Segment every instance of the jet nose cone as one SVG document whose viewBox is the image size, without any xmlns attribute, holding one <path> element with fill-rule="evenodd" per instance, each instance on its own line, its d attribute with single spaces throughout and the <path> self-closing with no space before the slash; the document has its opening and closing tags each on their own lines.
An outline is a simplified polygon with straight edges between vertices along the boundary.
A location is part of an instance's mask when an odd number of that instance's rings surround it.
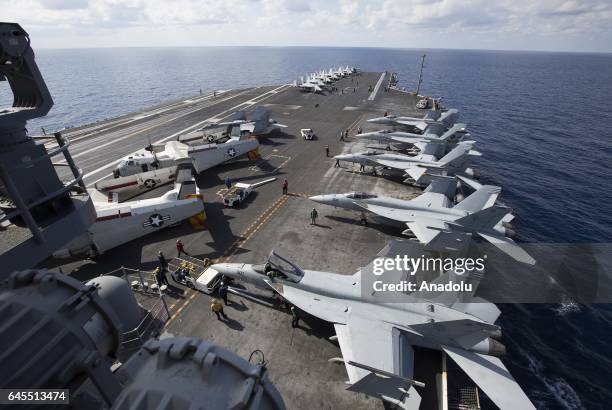
<svg viewBox="0 0 612 410">
<path fill-rule="evenodd" d="M 360 138 L 367 137 L 376 136 L 380 133 L 376 132 L 366 132 L 364 133 L 360 133 L 355 135 L 356 137 Z"/>
<path fill-rule="evenodd" d="M 347 160 L 351 158 L 351 155 L 349 154 L 341 154 L 333 157 L 334 159 L 339 160 Z"/>
<path fill-rule="evenodd" d="M 311 200 L 318 203 L 325 204 L 329 204 L 335 196 L 336 195 L 317 195 L 309 198 Z"/>
<path fill-rule="evenodd" d="M 209 267 L 215 270 L 221 274 L 234 278 L 237 276 L 240 269 L 243 265 L 242 263 L 217 263 L 219 264 L 214 264 Z"/>
</svg>

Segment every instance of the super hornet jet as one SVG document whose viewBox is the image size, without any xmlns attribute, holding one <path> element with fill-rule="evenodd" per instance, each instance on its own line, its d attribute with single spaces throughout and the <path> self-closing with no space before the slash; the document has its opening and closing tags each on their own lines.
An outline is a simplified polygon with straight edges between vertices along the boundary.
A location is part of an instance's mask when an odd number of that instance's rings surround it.
<svg viewBox="0 0 612 410">
<path fill-rule="evenodd" d="M 402 234 L 416 237 L 428 250 L 449 251 L 463 251 L 473 236 L 486 240 L 519 262 L 534 264 L 535 260 L 511 239 L 505 236 L 506 232 L 505 224 L 513 219 L 510 208 L 494 205 L 501 190 L 499 186 L 483 185 L 457 205 L 452 206 L 456 185 L 455 178 L 440 178 L 432 182 L 423 194 L 412 200 L 404 200 L 365 193 L 334 194 L 313 196 L 309 198 L 318 203 L 355 211 L 367 211 L 394 225 L 400 224 L 409 227 Z"/>
<path fill-rule="evenodd" d="M 302 76 L 299 83 L 296 81 L 293 82 L 293 86 L 298 88 L 302 91 L 307 92 L 318 93 L 322 93 L 324 84 L 320 83 L 317 81 L 313 80 L 308 76 L 305 82 Z"/>
<path fill-rule="evenodd" d="M 477 151 L 472 149 L 473 141 L 464 141 L 459 143 L 448 153 L 438 160 L 435 155 L 423 154 L 412 156 L 375 151 L 370 151 L 358 153 L 336 155 L 334 159 L 376 167 L 382 167 L 403 170 L 408 178 L 404 182 L 424 187 L 430 184 L 432 180 L 439 178 L 439 176 L 452 176 L 458 174 L 464 174 L 468 176 L 474 176 L 474 171 L 468 167 L 473 157 L 482 155 Z"/>
<path fill-rule="evenodd" d="M 267 134 L 274 130 L 281 128 L 286 128 L 287 126 L 279 123 L 271 118 L 271 111 L 262 106 L 257 106 L 250 115 L 250 119 L 247 119 L 246 113 L 243 111 L 238 111 L 234 113 L 230 121 L 222 122 L 213 122 L 206 125 L 199 130 L 204 131 L 212 128 L 227 127 L 227 135 L 234 135 L 233 130 L 236 129 L 239 131 L 239 136 L 251 135 L 256 136 Z"/>
<path fill-rule="evenodd" d="M 256 265 L 241 263 L 224 263 L 212 265 L 211 268 L 228 277 L 253 283 L 256 287 L 272 289 L 289 302 L 309 314 L 333 324 L 336 334 L 332 339 L 338 341 L 343 358 L 333 358 L 329 361 L 344 363 L 349 379 L 348 390 L 367 394 L 407 410 L 418 410 L 422 398 L 416 388 L 436 388 L 415 380 L 415 348 L 425 348 L 443 351 L 473 380 L 501 410 L 536 409 L 497 356 L 504 354 L 506 348 L 497 340 L 502 330 L 494 324 L 501 312 L 493 303 L 460 303 L 456 300 L 433 302 L 407 293 L 403 303 L 381 303 L 366 297 L 362 291 L 362 280 L 368 280 L 361 272 L 369 272 L 367 267 L 351 275 L 305 270 L 272 251 L 266 265 Z M 410 253 L 404 247 L 406 242 L 392 241 L 378 254 L 377 258 L 392 258 L 397 255 Z"/>
<path fill-rule="evenodd" d="M 387 144 L 389 149 L 391 144 L 396 145 L 401 149 L 405 149 L 413 146 L 417 147 L 419 151 L 424 152 L 426 147 L 430 147 L 438 149 L 453 145 L 461 141 L 468 140 L 470 135 L 466 128 L 466 124 L 459 123 L 454 125 L 443 133 L 439 135 L 429 130 L 423 134 L 419 134 L 392 130 L 388 129 L 357 134 L 356 138 L 374 141 L 384 144 Z"/>
<path fill-rule="evenodd" d="M 370 119 L 366 122 L 392 126 L 418 129 L 424 132 L 435 133 L 439 135 L 443 133 L 455 123 L 459 115 L 459 111 L 456 109 L 449 109 L 446 111 L 441 112 L 438 110 L 430 110 L 424 118 L 407 117 L 391 115 Z"/>
</svg>

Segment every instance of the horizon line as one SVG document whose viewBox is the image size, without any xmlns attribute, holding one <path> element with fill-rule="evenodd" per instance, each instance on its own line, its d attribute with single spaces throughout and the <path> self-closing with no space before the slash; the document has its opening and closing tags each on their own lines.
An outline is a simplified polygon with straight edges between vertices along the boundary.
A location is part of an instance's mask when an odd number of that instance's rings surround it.
<svg viewBox="0 0 612 410">
<path fill-rule="evenodd" d="M 405 50 L 425 50 L 448 51 L 476 51 L 499 52 L 549 53 L 584 54 L 612 54 L 612 51 L 595 51 L 573 50 L 528 49 L 500 49 L 478 48 L 454 48 L 432 47 L 396 47 L 374 46 L 320 45 L 181 45 L 169 45 L 155 46 L 149 45 L 127 46 L 102 46 L 80 47 L 36 47 L 34 44 L 34 50 L 80 50 L 103 49 L 124 49 L 147 48 L 153 49 L 158 48 L 250 48 L 342 48 L 365 49 Z"/>
</svg>

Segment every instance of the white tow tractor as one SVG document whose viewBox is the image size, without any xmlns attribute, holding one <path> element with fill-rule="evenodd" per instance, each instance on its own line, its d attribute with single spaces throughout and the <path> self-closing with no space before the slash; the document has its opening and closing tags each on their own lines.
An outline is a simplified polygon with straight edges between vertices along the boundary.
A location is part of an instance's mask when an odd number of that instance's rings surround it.
<svg viewBox="0 0 612 410">
<path fill-rule="evenodd" d="M 300 130 L 302 136 L 304 140 L 312 140 L 315 138 L 315 134 L 312 128 L 306 128 Z"/>
<path fill-rule="evenodd" d="M 418 109 L 427 109 L 429 106 L 429 98 L 422 98 L 417 102 L 416 107 Z"/>
<path fill-rule="evenodd" d="M 208 294 L 214 293 L 220 284 L 222 276 L 215 270 L 209 267 L 210 263 L 209 259 L 201 260 L 197 258 L 185 255 L 181 258 L 175 258 L 169 263 L 170 273 L 173 280 L 177 283 L 202 292 Z"/>
<path fill-rule="evenodd" d="M 252 193 L 253 189 L 257 187 L 276 180 L 276 178 L 271 178 L 254 184 L 236 183 L 223 194 L 223 204 L 229 207 L 238 206 Z"/>
</svg>

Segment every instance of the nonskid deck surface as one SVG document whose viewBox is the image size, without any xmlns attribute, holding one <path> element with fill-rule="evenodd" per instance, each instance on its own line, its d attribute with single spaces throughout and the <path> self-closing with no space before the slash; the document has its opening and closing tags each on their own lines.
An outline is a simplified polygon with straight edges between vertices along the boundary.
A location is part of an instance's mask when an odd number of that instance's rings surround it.
<svg viewBox="0 0 612 410">
<path fill-rule="evenodd" d="M 409 197 L 419 191 L 395 181 L 360 173 L 346 166 L 334 168 L 334 159 L 325 157 L 325 145 L 329 145 L 330 155 L 365 149 L 365 145 L 351 137 L 340 142 L 340 132 L 347 129 L 353 136 L 360 125 L 366 131 L 378 129 L 377 125 L 364 123 L 366 119 L 382 115 L 385 111 L 422 117 L 423 112 L 415 109 L 414 95 L 394 90 L 385 91 L 390 73 L 362 73 L 354 79 L 346 78 L 335 83 L 339 91 L 323 95 L 304 93 L 290 86 L 263 87 L 222 93 L 215 98 L 194 97 L 195 103 L 160 106 L 149 112 L 128 115 L 93 125 L 97 131 L 83 127 L 71 131 L 73 143 L 71 151 L 78 165 L 84 170 L 88 184 L 108 175 L 117 159 L 148 144 L 175 138 L 179 134 L 197 128 L 209 118 L 224 119 L 237 110 L 251 111 L 256 105 L 264 105 L 272 111 L 272 118 L 289 127 L 260 139 L 260 161 L 243 160 L 211 169 L 198 176 L 198 183 L 204 196 L 207 217 L 205 230 L 196 231 L 186 223 L 154 233 L 109 251 L 93 260 L 48 261 L 47 266 L 57 266 L 83 280 L 122 266 L 151 270 L 157 266 L 156 253 L 161 250 L 168 257 L 176 256 L 175 241 L 180 238 L 188 252 L 200 258 L 237 262 L 263 262 L 273 247 L 305 268 L 351 274 L 370 261 L 385 244 L 389 235 L 398 235 L 401 231 L 372 223 L 367 227 L 360 225 L 358 214 L 319 205 L 307 199 L 309 195 L 355 191 L 370 191 L 395 197 Z M 299 329 L 291 329 L 291 317 L 287 312 L 260 305 L 247 298 L 230 294 L 231 305 L 225 309 L 230 319 L 227 323 L 219 322 L 210 310 L 210 296 L 177 286 L 175 295 L 167 300 L 172 317 L 164 328 L 168 333 L 201 337 L 219 344 L 247 358 L 256 348 L 264 352 L 272 380 L 281 391 L 288 408 L 382 408 L 382 402 L 345 390 L 347 377 L 344 366 L 327 362 L 329 358 L 341 356 L 338 345 L 326 339 L 334 334 L 332 325 L 307 316 Z M 277 181 L 261 186 L 237 209 L 226 208 L 221 202 L 226 176 L 234 182 L 255 182 L 275 176 Z M 300 128 L 313 128 L 318 138 L 305 142 L 300 135 Z M 309 213 L 315 206 L 319 215 L 318 225 L 309 225 Z M 282 196 L 281 182 L 288 179 L 289 195 Z M 374 87 L 384 75 L 377 93 L 369 92 L 369 86 Z M 147 196 L 160 195 L 159 189 Z"/>
</svg>

